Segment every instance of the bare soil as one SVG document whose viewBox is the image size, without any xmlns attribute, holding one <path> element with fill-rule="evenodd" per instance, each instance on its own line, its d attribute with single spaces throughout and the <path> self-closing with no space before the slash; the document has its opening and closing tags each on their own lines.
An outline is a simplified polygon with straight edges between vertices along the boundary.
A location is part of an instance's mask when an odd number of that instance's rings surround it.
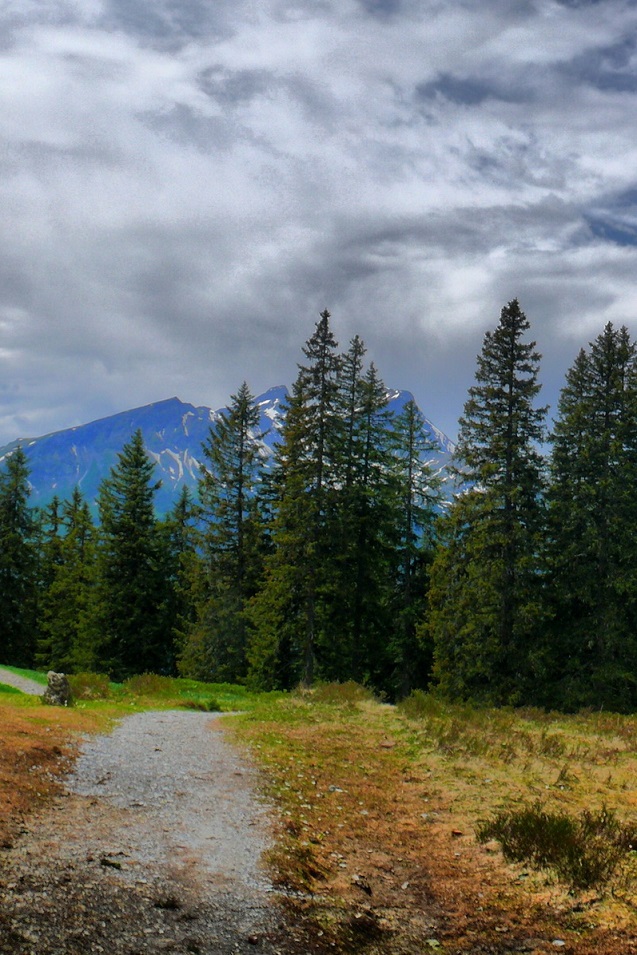
<svg viewBox="0 0 637 955">
<path fill-rule="evenodd" d="M 254 770 L 225 740 L 212 714 L 167 711 L 136 714 L 126 719 L 109 735 L 88 739 L 64 789 L 53 802 L 30 817 L 14 841 L 6 840 L 0 868 L 0 952 L 15 955 L 69 955 L 106 952 L 134 955 L 162 951 L 205 955 L 260 951 L 274 953 L 284 950 L 286 934 L 274 901 L 272 888 L 258 861 L 270 837 L 266 808 L 256 799 Z"/>
</svg>

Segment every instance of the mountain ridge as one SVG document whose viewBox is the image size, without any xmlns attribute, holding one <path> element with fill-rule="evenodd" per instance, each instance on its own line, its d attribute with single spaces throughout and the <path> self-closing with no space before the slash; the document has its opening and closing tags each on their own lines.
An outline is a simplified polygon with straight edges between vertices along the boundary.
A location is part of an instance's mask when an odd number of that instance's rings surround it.
<svg viewBox="0 0 637 955">
<path fill-rule="evenodd" d="M 175 396 L 36 437 L 18 439 L 0 448 L 0 464 L 20 446 L 24 449 L 30 471 L 31 505 L 45 507 L 56 495 L 61 499 L 69 498 L 75 487 L 79 487 L 93 510 L 101 482 L 117 462 L 117 456 L 136 429 L 141 429 L 146 450 L 156 466 L 161 485 L 156 498 L 157 514 L 166 514 L 173 506 L 184 483 L 195 491 L 201 467 L 203 442 L 207 439 L 211 426 L 225 408 L 215 410 L 205 405 L 197 406 Z M 288 397 L 288 389 L 281 384 L 271 388 L 254 399 L 260 412 L 259 429 L 263 433 L 266 452 L 272 451 L 283 415 L 282 402 Z M 430 438 L 437 446 L 427 459 L 436 470 L 444 471 L 454 450 L 453 442 L 429 420 L 425 419 Z M 388 391 L 389 409 L 398 412 L 413 396 L 408 391 Z"/>
</svg>

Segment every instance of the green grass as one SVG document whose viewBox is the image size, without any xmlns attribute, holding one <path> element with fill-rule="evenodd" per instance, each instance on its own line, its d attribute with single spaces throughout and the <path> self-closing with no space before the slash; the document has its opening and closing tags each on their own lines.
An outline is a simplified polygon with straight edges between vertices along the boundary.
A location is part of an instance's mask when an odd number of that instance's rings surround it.
<svg viewBox="0 0 637 955">
<path fill-rule="evenodd" d="M 107 704 L 128 713 L 132 707 L 144 709 L 158 709 L 183 708 L 211 712 L 249 712 L 271 698 L 278 698 L 282 694 L 252 694 L 242 686 L 225 683 L 211 683 L 152 674 L 144 674 L 132 677 L 122 683 L 112 683 L 104 674 L 83 673 L 69 676 L 75 704 L 82 707 L 97 707 Z"/>
<path fill-rule="evenodd" d="M 21 695 L 19 690 L 11 686 L 4 684 L 0 683 L 0 693 L 9 694 L 14 694 Z"/>
</svg>

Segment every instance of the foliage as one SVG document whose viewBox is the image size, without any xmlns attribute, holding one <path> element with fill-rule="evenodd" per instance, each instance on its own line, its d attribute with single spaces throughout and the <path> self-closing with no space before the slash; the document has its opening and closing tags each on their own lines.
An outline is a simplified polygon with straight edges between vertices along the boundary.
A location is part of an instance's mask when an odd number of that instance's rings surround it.
<svg viewBox="0 0 637 955">
<path fill-rule="evenodd" d="M 565 812 L 551 812 L 537 801 L 532 806 L 498 811 L 490 818 L 480 823 L 477 829 L 478 840 L 484 842 L 496 838 L 501 844 L 503 855 L 508 861 L 529 862 L 541 868 L 552 868 L 562 880 L 574 889 L 580 890 L 601 886 L 610 880 L 620 863 L 637 843 L 637 829 L 633 826 L 620 823 L 613 812 L 604 807 L 595 813 L 585 809 L 577 818 Z"/>
<path fill-rule="evenodd" d="M 569 372 L 560 397 L 558 416 L 551 439 L 553 444 L 548 492 L 549 526 L 545 550 L 546 601 L 555 624 L 547 630 L 547 642 L 553 657 L 553 674 L 546 693 L 553 703 L 570 709 L 590 705 L 633 710 L 637 701 L 637 547 L 634 530 L 637 517 L 637 350 L 625 327 L 616 329 L 609 323 L 587 350 L 582 348 Z"/>
<path fill-rule="evenodd" d="M 441 543 L 432 571 L 430 632 L 435 644 L 435 675 L 442 689 L 452 695 L 501 703 L 527 701 L 537 680 L 534 642 L 542 614 L 537 567 L 544 518 L 541 500 L 543 462 L 537 445 L 544 437 L 543 422 L 547 409 L 534 407 L 541 386 L 537 382 L 539 358 L 534 342 L 522 341 L 530 325 L 515 299 L 502 309 L 498 328 L 487 333 L 477 363 L 476 384 L 469 389 L 457 447 L 457 457 L 464 479 L 473 482 L 473 489 L 456 500 L 441 531 Z"/>
<path fill-rule="evenodd" d="M 417 622 L 422 612 L 436 496 L 436 482 L 422 459 L 427 447 L 423 421 L 412 402 L 395 421 L 387 409 L 387 391 L 373 363 L 364 370 L 364 343 L 356 336 L 341 356 L 329 324 L 330 314 L 325 310 L 304 350 L 308 363 L 301 366 L 289 401 L 270 485 L 269 551 L 261 584 L 250 604 L 251 639 L 249 648 L 250 686 L 292 688 L 299 682 L 309 686 L 315 681 L 359 681 L 395 696 L 428 676 L 429 660 L 416 636 Z"/>
<path fill-rule="evenodd" d="M 312 335 L 303 349 L 308 364 L 301 365 L 287 407 L 280 443 L 275 451 L 273 486 L 275 490 L 274 512 L 270 529 L 272 552 L 266 559 L 263 586 L 253 599 L 250 611 L 253 634 L 248 653 L 251 685 L 276 686 L 289 689 L 300 681 L 310 686 L 317 674 L 317 652 L 330 653 L 331 636 L 324 626 L 325 595 L 330 589 L 331 554 L 335 528 L 331 498 L 343 425 L 338 409 L 340 359 L 330 323 L 330 313 L 324 309 Z"/>
<path fill-rule="evenodd" d="M 174 667 L 174 651 L 172 634 L 165 626 L 163 611 L 167 594 L 167 585 L 162 570 L 159 530 L 152 502 L 159 485 L 153 479 L 154 466 L 146 454 L 139 429 L 124 447 L 110 475 L 102 484 L 98 501 L 101 524 L 101 537 L 98 568 L 99 606 L 97 618 L 100 646 L 97 658 L 117 680 L 141 671 L 172 672 Z"/>
<path fill-rule="evenodd" d="M 45 541 L 42 547 L 41 591 L 39 605 L 39 630 L 35 663 L 60 672 L 75 672 L 93 668 L 98 664 L 96 632 L 94 627 L 97 543 L 97 534 L 91 518 L 89 508 L 80 491 L 76 488 L 70 501 L 55 506 L 49 514 L 44 525 Z"/>
<path fill-rule="evenodd" d="M 68 677 L 73 700 L 77 701 L 96 700 L 104 700 L 111 699 L 113 695 L 112 685 L 106 675 L 87 672 L 81 672 Z"/>
<path fill-rule="evenodd" d="M 315 684 L 311 694 L 312 702 L 335 704 L 350 704 L 374 700 L 375 696 L 372 690 L 353 681 L 347 681 L 343 683 L 336 682 Z"/>
<path fill-rule="evenodd" d="M 199 484 L 199 514 L 204 526 L 200 535 L 201 561 L 190 563 L 190 584 L 195 613 L 186 625 L 178 669 L 184 675 L 224 681 L 244 680 L 247 672 L 247 632 L 246 605 L 256 591 L 262 565 L 263 547 L 257 494 L 262 463 L 262 436 L 258 431 L 259 411 L 245 381 L 227 408 L 211 426 L 208 439 L 203 446 L 204 466 Z"/>
<path fill-rule="evenodd" d="M 28 478 L 29 472 L 24 450 L 20 446 L 4 461 L 0 476 L 0 663 L 30 666 L 33 661 L 37 614 L 37 565 L 36 528 L 33 514 L 28 505 L 29 491 Z"/>
</svg>

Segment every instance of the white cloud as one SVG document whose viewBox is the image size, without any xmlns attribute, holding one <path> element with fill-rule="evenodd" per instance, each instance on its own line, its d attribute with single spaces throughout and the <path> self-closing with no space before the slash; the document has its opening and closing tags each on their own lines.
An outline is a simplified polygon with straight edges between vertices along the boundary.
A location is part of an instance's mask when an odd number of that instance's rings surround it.
<svg viewBox="0 0 637 955">
<path fill-rule="evenodd" d="M 159 1 L 150 8 L 129 0 L 4 4 L 0 17 L 8 39 L 0 53 L 0 164 L 0 442 L 179 393 L 184 400 L 221 405 L 244 377 L 256 391 L 290 379 L 321 307 L 331 308 L 342 343 L 359 331 L 389 384 L 412 389 L 431 418 L 453 432 L 483 332 L 494 324 L 505 301 L 518 295 L 546 352 L 554 392 L 574 350 L 608 320 L 633 322 L 634 226 L 634 171 L 637 161 L 633 38 L 637 10 L 622 0 L 576 5 L 554 2 L 414 3 L 241 2 Z"/>
</svg>

